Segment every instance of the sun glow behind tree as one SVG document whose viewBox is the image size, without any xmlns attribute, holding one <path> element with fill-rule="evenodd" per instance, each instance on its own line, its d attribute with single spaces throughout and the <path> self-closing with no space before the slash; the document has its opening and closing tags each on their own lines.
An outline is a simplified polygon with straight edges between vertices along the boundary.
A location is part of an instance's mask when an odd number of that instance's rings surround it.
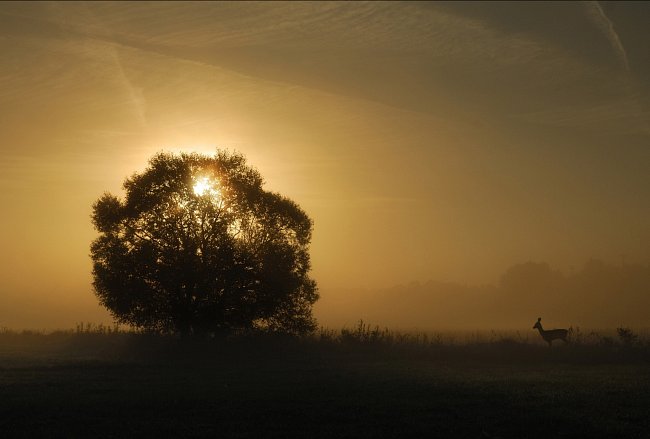
<svg viewBox="0 0 650 439">
<path fill-rule="evenodd" d="M 211 178 L 207 176 L 196 176 L 192 178 L 195 182 L 193 186 L 194 194 L 201 197 L 206 196 L 213 198 L 215 201 L 219 201 L 221 197 L 221 192 L 219 188 L 219 184 L 218 180 Z"/>
<path fill-rule="evenodd" d="M 95 226 L 102 234 L 92 245 L 94 286 L 101 303 L 109 309 L 118 321 L 153 330 L 189 334 L 258 329 L 278 330 L 296 333 L 311 330 L 315 324 L 311 315 L 311 306 L 318 298 L 315 282 L 309 278 L 310 263 L 308 250 L 311 237 L 311 220 L 295 203 L 277 194 L 263 191 L 261 174 L 248 166 L 242 156 L 219 151 L 214 157 L 191 154 L 174 155 L 161 153 L 153 157 L 147 170 L 128 179 L 124 184 L 127 194 L 124 202 L 107 193 L 95 203 L 93 218 Z"/>
</svg>

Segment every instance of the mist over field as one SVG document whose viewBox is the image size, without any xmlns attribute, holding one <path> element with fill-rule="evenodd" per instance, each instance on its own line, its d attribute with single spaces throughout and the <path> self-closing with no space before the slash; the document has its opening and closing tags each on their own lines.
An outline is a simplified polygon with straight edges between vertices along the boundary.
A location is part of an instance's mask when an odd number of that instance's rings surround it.
<svg viewBox="0 0 650 439">
<path fill-rule="evenodd" d="M 507 329 L 520 330 L 524 333 L 531 328 L 537 317 L 542 316 L 547 327 L 613 328 L 623 326 L 647 328 L 650 321 L 650 267 L 631 264 L 615 265 L 596 260 L 590 260 L 582 266 L 570 272 L 564 272 L 542 262 L 529 262 L 513 265 L 500 278 L 497 284 L 473 285 L 450 282 L 429 281 L 421 283 L 416 282 L 379 289 L 349 289 L 335 299 L 325 296 L 316 306 L 317 315 L 328 325 L 352 327 L 362 318 L 368 325 L 408 330 L 478 330 Z"/>
</svg>

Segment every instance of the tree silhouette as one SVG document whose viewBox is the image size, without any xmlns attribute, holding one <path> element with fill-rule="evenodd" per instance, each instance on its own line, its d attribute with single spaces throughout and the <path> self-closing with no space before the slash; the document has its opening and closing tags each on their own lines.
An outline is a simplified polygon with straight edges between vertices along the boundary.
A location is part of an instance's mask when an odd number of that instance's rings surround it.
<svg viewBox="0 0 650 439">
<path fill-rule="evenodd" d="M 308 251 L 313 222 L 296 203 L 280 195 L 262 190 L 263 179 L 258 171 L 248 166 L 242 155 L 218 150 L 213 157 L 195 154 L 159 153 L 152 157 L 146 170 L 125 180 L 126 197 L 123 201 L 106 192 L 93 206 L 92 221 L 100 235 L 91 245 L 95 293 L 101 302 L 118 321 L 149 330 L 186 335 L 258 329 L 296 333 L 310 331 L 316 326 L 310 309 L 318 298 L 316 284 L 308 275 L 311 265 Z"/>
</svg>

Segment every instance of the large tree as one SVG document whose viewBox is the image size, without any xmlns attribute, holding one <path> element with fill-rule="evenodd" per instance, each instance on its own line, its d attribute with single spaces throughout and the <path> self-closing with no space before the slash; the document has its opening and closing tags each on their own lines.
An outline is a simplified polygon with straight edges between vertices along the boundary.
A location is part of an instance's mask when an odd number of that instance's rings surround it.
<svg viewBox="0 0 650 439">
<path fill-rule="evenodd" d="M 242 155 L 218 150 L 213 157 L 203 155 L 160 153 L 150 158 L 148 169 L 125 180 L 126 197 L 122 200 L 106 192 L 93 206 L 92 222 L 101 235 L 91 245 L 95 293 L 117 321 L 150 330 L 187 335 L 258 329 L 296 333 L 310 331 L 316 326 L 310 310 L 318 297 L 316 283 L 307 275 L 310 269 L 309 246 L 313 222 L 296 203 L 276 193 L 268 192 L 262 188 L 263 181 L 258 171 L 248 166 Z"/>
</svg>

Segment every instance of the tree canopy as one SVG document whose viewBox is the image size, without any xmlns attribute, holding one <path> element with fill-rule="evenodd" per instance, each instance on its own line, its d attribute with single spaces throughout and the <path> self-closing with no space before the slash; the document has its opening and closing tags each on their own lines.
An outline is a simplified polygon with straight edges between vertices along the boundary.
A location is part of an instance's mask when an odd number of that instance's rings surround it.
<svg viewBox="0 0 650 439">
<path fill-rule="evenodd" d="M 127 178 L 123 186 L 127 196 L 122 200 L 107 192 L 93 204 L 92 222 L 101 235 L 91 245 L 95 294 L 117 321 L 149 330 L 186 335 L 257 329 L 295 333 L 310 331 L 316 326 L 310 309 L 318 298 L 316 283 L 309 276 L 310 266 L 309 247 L 313 222 L 296 203 L 276 193 L 264 191 L 262 176 L 240 154 L 217 150 L 216 155 L 158 153 L 150 159 L 148 168 Z"/>
</svg>

